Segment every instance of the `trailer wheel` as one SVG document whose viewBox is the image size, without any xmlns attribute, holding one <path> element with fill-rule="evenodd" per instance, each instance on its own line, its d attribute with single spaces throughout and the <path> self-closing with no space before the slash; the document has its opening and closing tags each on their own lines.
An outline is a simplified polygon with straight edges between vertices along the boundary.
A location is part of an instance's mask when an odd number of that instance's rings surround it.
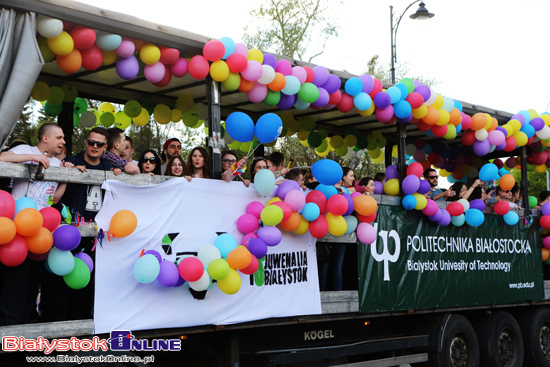
<svg viewBox="0 0 550 367">
<path fill-rule="evenodd" d="M 518 322 L 522 332 L 525 350 L 525 356 L 524 365 L 532 367 L 550 367 L 550 309 L 546 307 L 539 307 L 537 308 L 531 308 L 521 313 L 518 317 Z"/>
<path fill-rule="evenodd" d="M 474 324 L 478 337 L 480 348 L 480 358 L 482 366 L 493 367 L 519 367 L 523 366 L 524 348 L 522 334 L 518 324 L 512 315 L 504 311 L 498 311 L 484 317 Z"/>
<path fill-rule="evenodd" d="M 468 320 L 463 315 L 451 315 L 443 328 L 441 339 L 441 348 L 439 352 L 431 352 L 429 358 L 429 366 L 434 367 L 475 367 L 479 366 L 479 348 L 477 338 L 474 329 Z"/>
</svg>

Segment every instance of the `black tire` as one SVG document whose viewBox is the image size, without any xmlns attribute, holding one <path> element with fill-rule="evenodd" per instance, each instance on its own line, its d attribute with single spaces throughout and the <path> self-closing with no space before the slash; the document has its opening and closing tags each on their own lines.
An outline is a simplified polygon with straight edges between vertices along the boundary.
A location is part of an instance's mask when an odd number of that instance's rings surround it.
<svg viewBox="0 0 550 367">
<path fill-rule="evenodd" d="M 474 323 L 480 347 L 480 360 L 481 366 L 492 367 L 520 367 L 523 365 L 524 353 L 524 348 L 522 334 L 518 324 L 512 315 L 504 311 L 498 311 L 483 317 Z"/>
<path fill-rule="evenodd" d="M 547 307 L 528 308 L 520 313 L 517 318 L 523 337 L 525 351 L 524 366 L 533 367 L 550 367 L 550 309 Z"/>
<path fill-rule="evenodd" d="M 441 347 L 439 352 L 430 352 L 428 366 L 433 367 L 479 367 L 479 347 L 476 335 L 474 330 L 468 319 L 461 315 L 453 315 L 448 318 L 445 324 L 441 325 L 442 334 L 441 337 Z"/>
</svg>

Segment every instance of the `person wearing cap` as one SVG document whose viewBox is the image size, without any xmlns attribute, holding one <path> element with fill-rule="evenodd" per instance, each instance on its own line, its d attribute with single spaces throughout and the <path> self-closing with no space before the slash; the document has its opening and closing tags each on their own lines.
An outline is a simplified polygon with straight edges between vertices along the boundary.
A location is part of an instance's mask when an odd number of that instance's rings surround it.
<svg viewBox="0 0 550 367">
<path fill-rule="evenodd" d="M 169 161 L 173 156 L 181 156 L 182 148 L 180 140 L 176 138 L 170 138 L 163 144 L 163 148 L 162 157 L 165 162 Z M 161 166 L 161 174 L 164 175 L 166 168 L 166 163 Z"/>
</svg>

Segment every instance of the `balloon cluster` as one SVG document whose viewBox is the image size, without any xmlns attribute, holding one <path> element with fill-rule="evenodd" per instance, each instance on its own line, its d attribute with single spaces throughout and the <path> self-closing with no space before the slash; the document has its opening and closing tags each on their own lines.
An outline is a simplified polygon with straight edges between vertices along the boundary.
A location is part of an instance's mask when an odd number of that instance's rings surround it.
<svg viewBox="0 0 550 367">
<path fill-rule="evenodd" d="M 0 190 L 0 262 L 6 266 L 14 267 L 23 263 L 27 257 L 34 261 L 45 261 L 46 269 L 52 273 L 63 277 L 66 284 L 73 289 L 81 289 L 89 283 L 91 273 L 93 269 L 93 262 L 90 256 L 82 251 L 73 256 L 71 252 L 80 244 L 81 236 L 79 231 L 76 227 L 69 225 L 60 226 L 61 216 L 56 209 L 49 207 L 37 210 L 37 205 L 32 199 L 24 197 L 16 200 L 8 192 Z"/>
<path fill-rule="evenodd" d="M 539 220 L 540 226 L 543 228 L 541 232 L 542 237 L 542 244 L 543 248 L 541 249 L 542 253 L 542 260 L 545 264 L 550 265 L 550 236 L 547 235 L 550 231 L 550 203 L 547 202 L 542 205 L 541 210 L 541 216 Z"/>
<path fill-rule="evenodd" d="M 231 139 L 227 140 L 231 144 L 233 140 L 237 142 L 244 143 L 250 142 L 255 138 L 259 143 L 266 144 L 274 142 L 281 134 L 283 126 L 282 119 L 276 114 L 272 113 L 262 114 L 255 124 L 250 116 L 243 112 L 232 112 L 227 118 L 225 122 L 225 128 L 227 133 Z"/>
</svg>

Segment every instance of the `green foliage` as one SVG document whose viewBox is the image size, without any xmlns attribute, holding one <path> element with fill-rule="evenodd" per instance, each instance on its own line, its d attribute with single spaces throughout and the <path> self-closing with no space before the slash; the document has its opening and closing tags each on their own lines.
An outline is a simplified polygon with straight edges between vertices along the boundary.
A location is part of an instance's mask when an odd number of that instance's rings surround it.
<svg viewBox="0 0 550 367">
<path fill-rule="evenodd" d="M 326 42 L 330 37 L 337 36 L 339 26 L 334 23 L 331 18 L 330 6 L 335 3 L 327 0 L 304 0 L 300 1 L 286 0 L 268 0 L 257 9 L 250 12 L 258 26 L 256 31 L 243 36 L 244 43 L 249 47 L 276 53 L 283 56 L 305 60 L 306 54 L 310 55 L 308 61 L 323 53 Z M 311 51 L 311 45 L 316 48 L 312 56 L 308 51 L 308 47 Z M 248 32 L 255 27 L 246 26 L 244 32 Z"/>
<path fill-rule="evenodd" d="M 538 199 L 542 191 L 546 190 L 547 185 L 546 172 L 542 173 L 539 173 L 534 170 L 527 172 L 527 176 L 529 184 L 528 190 L 529 196 L 534 196 Z M 521 187 L 521 171 L 517 168 L 513 168 L 510 172 L 520 187 Z"/>
</svg>

